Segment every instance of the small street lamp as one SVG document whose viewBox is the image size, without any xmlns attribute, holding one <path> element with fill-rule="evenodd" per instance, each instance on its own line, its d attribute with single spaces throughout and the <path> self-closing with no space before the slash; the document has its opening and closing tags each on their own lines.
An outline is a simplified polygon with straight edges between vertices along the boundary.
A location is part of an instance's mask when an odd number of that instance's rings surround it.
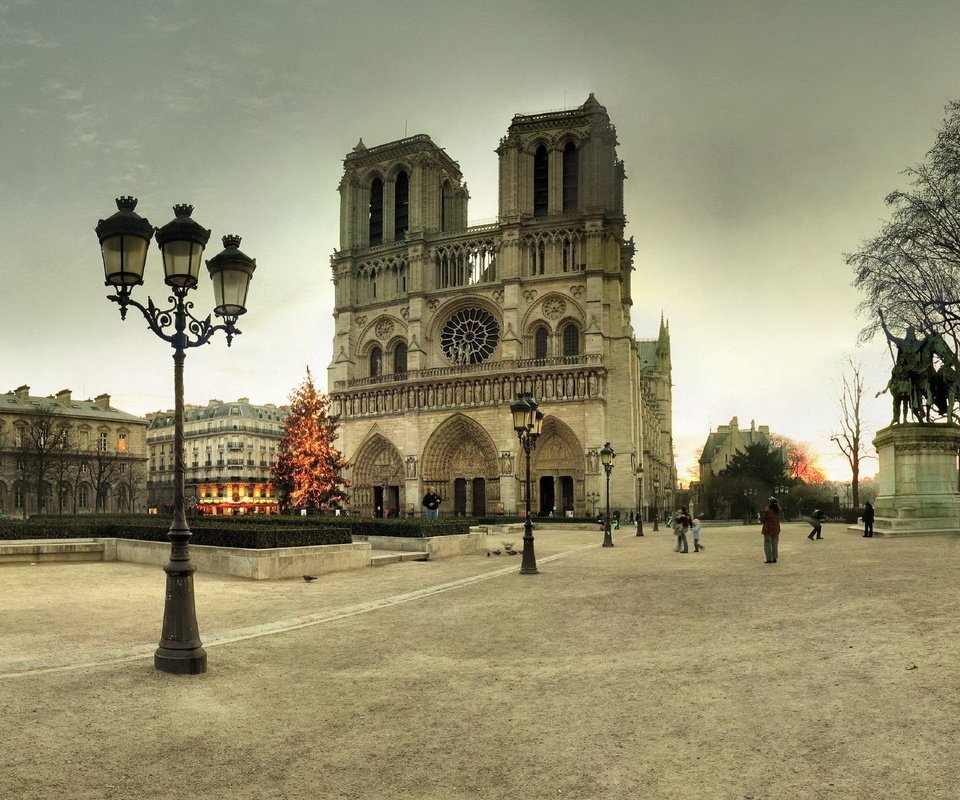
<svg viewBox="0 0 960 800">
<path fill-rule="evenodd" d="M 608 441 L 600 451 L 601 462 L 603 466 L 606 476 L 606 509 L 604 531 L 603 547 L 613 547 L 610 520 L 610 477 L 614 464 L 613 464 L 616 454 Z"/>
<path fill-rule="evenodd" d="M 744 524 L 749 524 L 752 519 L 753 511 L 753 498 L 757 493 L 756 488 L 745 488 L 743 492 L 745 499 L 745 515 Z"/>
<path fill-rule="evenodd" d="M 530 393 L 518 393 L 514 402 L 510 407 L 514 428 L 526 456 L 525 481 L 525 515 L 522 558 L 520 574 L 538 574 L 534 549 L 534 539 L 532 531 L 531 506 L 530 452 L 535 448 L 537 439 L 541 435 L 544 416 Z"/>
<path fill-rule="evenodd" d="M 636 473 L 638 480 L 638 505 L 637 528 L 636 536 L 640 537 L 644 536 L 643 527 L 643 480 L 644 470 L 642 465 L 638 465 L 636 469 Z"/>
<path fill-rule="evenodd" d="M 654 508 L 654 524 L 653 531 L 655 532 L 659 531 L 658 523 L 659 511 L 659 502 L 660 482 L 659 478 L 654 478 L 653 482 L 654 494 L 653 492 Z"/>
<path fill-rule="evenodd" d="M 171 544 L 170 561 L 163 566 L 166 573 L 165 608 L 160 642 L 154 658 L 155 669 L 176 674 L 200 674 L 206 672 L 207 658 L 200 639 L 195 609 L 193 581 L 194 566 L 190 561 L 188 545 L 191 534 L 185 516 L 183 367 L 186 349 L 206 344 L 218 329 L 225 331 L 228 347 L 239 331 L 234 324 L 246 311 L 246 295 L 256 263 L 239 250 L 240 236 L 223 236 L 224 250 L 206 263 L 215 291 L 214 315 L 223 318 L 223 324 L 212 324 L 210 315 L 200 320 L 192 314 L 193 303 L 186 300 L 188 292 L 197 286 L 203 250 L 211 234 L 191 218 L 192 205 L 174 205 L 175 218 L 158 230 L 135 212 L 137 198 L 121 197 L 116 200 L 118 212 L 99 222 L 95 229 L 101 246 L 106 285 L 116 292 L 107 298 L 120 306 L 121 319 L 125 319 L 129 305 L 139 309 L 151 330 L 173 347 L 175 408 L 174 454 L 174 518 L 168 533 Z M 155 238 L 162 254 L 166 285 L 172 290 L 171 308 L 160 310 L 149 297 L 146 308 L 130 296 L 133 288 L 141 284 L 151 238 Z"/>
</svg>

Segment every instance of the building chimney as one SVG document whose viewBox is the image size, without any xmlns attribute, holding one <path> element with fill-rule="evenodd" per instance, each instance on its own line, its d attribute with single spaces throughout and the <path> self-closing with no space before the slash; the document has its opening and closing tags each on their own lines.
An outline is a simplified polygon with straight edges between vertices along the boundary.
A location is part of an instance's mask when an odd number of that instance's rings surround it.
<svg viewBox="0 0 960 800">
<path fill-rule="evenodd" d="M 734 430 L 738 430 L 738 417 L 735 416 L 731 418 L 730 424 L 730 428 Z"/>
<path fill-rule="evenodd" d="M 105 393 L 99 395 L 95 398 L 95 402 L 102 410 L 107 411 L 111 410 L 110 405 L 110 395 Z"/>
<path fill-rule="evenodd" d="M 13 393 L 16 397 L 21 400 L 27 400 L 29 396 L 30 387 L 26 385 L 23 385 L 15 389 Z"/>
<path fill-rule="evenodd" d="M 72 393 L 70 389 L 65 389 L 57 392 L 56 397 L 57 401 L 63 404 L 70 404 L 72 401 Z"/>
</svg>

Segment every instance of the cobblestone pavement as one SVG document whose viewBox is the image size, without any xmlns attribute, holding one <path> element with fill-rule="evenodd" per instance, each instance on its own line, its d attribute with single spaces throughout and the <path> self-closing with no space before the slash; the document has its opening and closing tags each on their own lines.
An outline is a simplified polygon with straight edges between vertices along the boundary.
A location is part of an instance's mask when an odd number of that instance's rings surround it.
<svg viewBox="0 0 960 800">
<path fill-rule="evenodd" d="M 0 565 L 0 698 L 6 737 L 0 752 L 0 798 L 160 798 L 189 791 L 198 797 L 485 798 L 956 798 L 954 764 L 959 753 L 960 536 L 863 539 L 839 526 L 826 526 L 824 541 L 809 542 L 804 525 L 786 525 L 777 565 L 765 565 L 758 527 L 705 528 L 705 553 L 675 554 L 669 531 L 615 534 L 615 548 L 602 548 L 599 532 L 537 530 L 538 576 L 519 576 L 520 556 L 465 556 L 434 562 L 408 562 L 303 580 L 260 582 L 196 574 L 197 611 L 210 668 L 203 676 L 169 676 L 152 669 L 162 614 L 164 573 L 156 567 L 113 563 Z M 522 545 L 519 535 L 488 536 L 489 550 Z"/>
</svg>

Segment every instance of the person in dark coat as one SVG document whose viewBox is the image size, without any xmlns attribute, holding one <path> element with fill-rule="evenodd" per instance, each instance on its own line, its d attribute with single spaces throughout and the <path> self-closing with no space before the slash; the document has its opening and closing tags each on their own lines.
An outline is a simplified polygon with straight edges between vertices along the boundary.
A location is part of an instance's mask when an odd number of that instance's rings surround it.
<svg viewBox="0 0 960 800">
<path fill-rule="evenodd" d="M 875 513 L 873 506 L 870 502 L 865 502 L 862 517 L 864 525 L 864 537 L 869 538 L 873 538 L 873 528 Z"/>
<path fill-rule="evenodd" d="M 820 510 L 816 508 L 808 520 L 812 527 L 811 531 L 807 538 L 811 540 L 818 539 L 822 539 L 822 520 L 826 518 L 826 515 Z"/>
<path fill-rule="evenodd" d="M 433 486 L 429 486 L 427 492 L 422 500 L 422 504 L 426 510 L 426 515 L 428 520 L 438 520 L 439 508 L 442 501 L 441 497 L 437 493 Z"/>
</svg>

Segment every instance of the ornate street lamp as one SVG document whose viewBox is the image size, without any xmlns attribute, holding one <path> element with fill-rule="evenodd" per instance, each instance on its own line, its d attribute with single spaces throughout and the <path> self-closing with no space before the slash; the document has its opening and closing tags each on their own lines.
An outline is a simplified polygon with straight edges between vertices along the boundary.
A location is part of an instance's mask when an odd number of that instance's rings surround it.
<svg viewBox="0 0 960 800">
<path fill-rule="evenodd" d="M 660 482 L 659 478 L 654 478 L 653 482 L 654 494 L 653 492 L 654 506 L 654 524 L 653 531 L 655 532 L 659 531 L 658 523 L 659 511 L 659 502 Z"/>
<path fill-rule="evenodd" d="M 606 510 L 604 532 L 603 547 L 613 547 L 610 522 L 610 477 L 614 464 L 613 464 L 616 454 L 608 441 L 600 451 L 601 462 L 603 466 L 606 476 Z"/>
<path fill-rule="evenodd" d="M 643 527 L 643 480 L 644 470 L 642 464 L 637 466 L 636 473 L 638 480 L 638 505 L 637 528 L 636 536 L 640 537 L 644 536 Z"/>
<path fill-rule="evenodd" d="M 513 425 L 525 454 L 525 490 L 526 494 L 522 560 L 519 574 L 538 574 L 534 549 L 533 527 L 531 517 L 531 498 L 530 453 L 535 447 L 537 439 L 541 435 L 544 416 L 530 393 L 518 393 L 510 408 L 513 419 Z"/>
<path fill-rule="evenodd" d="M 203 250 L 211 234 L 191 218 L 192 205 L 174 205 L 175 219 L 157 230 L 135 212 L 137 200 L 131 196 L 116 199 L 118 212 L 105 220 L 101 219 L 95 229 L 100 241 L 106 284 L 116 292 L 107 299 L 118 304 L 123 320 L 130 305 L 140 310 L 151 330 L 173 347 L 175 408 L 174 458 L 174 518 L 168 533 L 171 544 L 170 561 L 163 567 L 167 575 L 163 627 L 154 662 L 158 670 L 178 674 L 199 674 L 206 671 L 207 659 L 199 635 L 195 609 L 193 582 L 194 565 L 190 562 L 188 544 L 191 534 L 185 517 L 183 367 L 186 349 L 206 344 L 218 329 L 225 331 L 228 346 L 239 331 L 234 324 L 245 311 L 247 291 L 256 263 L 239 250 L 240 236 L 223 236 L 224 250 L 206 263 L 215 291 L 214 315 L 223 318 L 223 324 L 212 324 L 210 315 L 200 320 L 192 314 L 193 303 L 186 299 L 188 292 L 197 286 Z M 165 272 L 164 282 L 172 290 L 171 307 L 160 311 L 149 297 L 146 308 L 131 297 L 132 288 L 142 284 L 148 248 L 154 235 L 160 248 Z"/>
</svg>

